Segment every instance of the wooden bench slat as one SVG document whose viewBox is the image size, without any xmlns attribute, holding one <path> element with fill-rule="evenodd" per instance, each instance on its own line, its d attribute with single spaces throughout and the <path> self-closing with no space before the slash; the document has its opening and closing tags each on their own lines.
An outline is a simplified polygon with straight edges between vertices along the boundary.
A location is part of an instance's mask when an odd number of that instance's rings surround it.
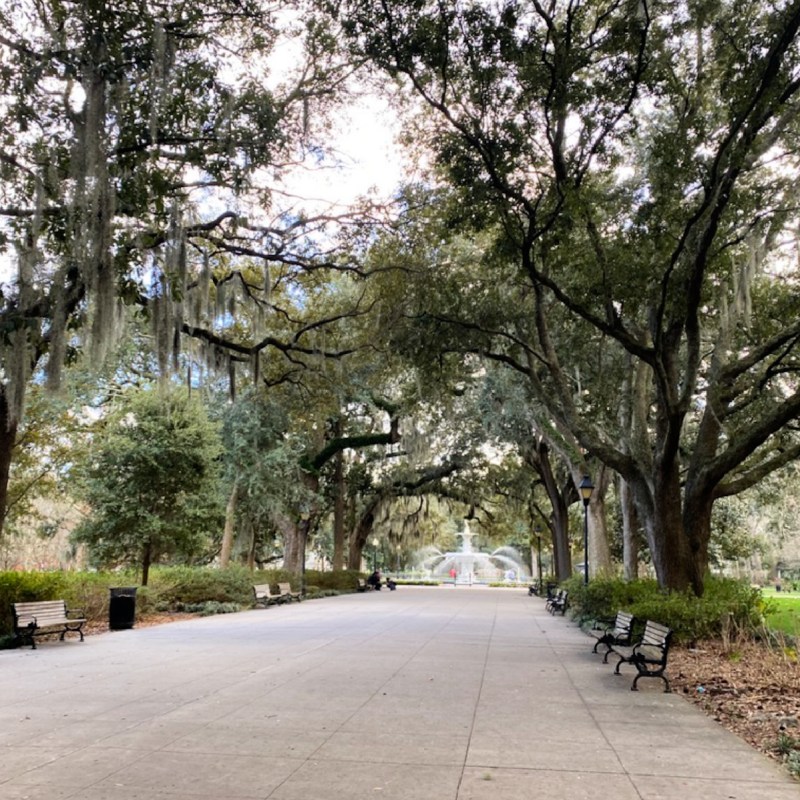
<svg viewBox="0 0 800 800">
<path fill-rule="evenodd" d="M 630 690 L 636 691 L 638 680 L 643 677 L 659 677 L 665 682 L 665 692 L 671 692 L 669 681 L 665 674 L 672 633 L 669 628 L 658 623 L 648 620 L 640 641 L 632 646 L 613 645 L 611 649 L 620 658 L 613 672 L 619 676 L 621 663 L 629 663 L 636 667 L 637 673 Z"/>
<path fill-rule="evenodd" d="M 589 633 L 597 640 L 593 648 L 594 653 L 598 652 L 598 648 L 602 643 L 606 648 L 603 659 L 603 663 L 608 663 L 608 656 L 612 651 L 613 645 L 622 646 L 629 646 L 631 641 L 634 619 L 633 614 L 619 610 L 616 615 L 613 628 L 609 627 L 590 630 Z"/>
<path fill-rule="evenodd" d="M 77 632 L 80 636 L 80 641 L 84 641 L 84 635 L 82 629 L 87 620 L 83 617 L 71 616 L 65 601 L 60 600 L 54 601 L 32 601 L 13 603 L 14 623 L 15 636 L 22 642 L 29 641 L 33 649 L 36 649 L 35 636 L 58 632 L 49 629 L 60 628 L 60 640 L 64 640 L 66 632 Z"/>
<path fill-rule="evenodd" d="M 282 596 L 278 593 L 272 592 L 270 584 L 253 585 L 254 594 L 256 605 L 263 604 L 265 607 L 273 603 L 278 603 L 282 602 Z"/>
<path fill-rule="evenodd" d="M 278 583 L 278 590 L 280 595 L 289 601 L 295 599 L 299 601 L 301 600 L 301 593 L 293 591 L 289 582 L 284 582 L 282 583 Z"/>
</svg>

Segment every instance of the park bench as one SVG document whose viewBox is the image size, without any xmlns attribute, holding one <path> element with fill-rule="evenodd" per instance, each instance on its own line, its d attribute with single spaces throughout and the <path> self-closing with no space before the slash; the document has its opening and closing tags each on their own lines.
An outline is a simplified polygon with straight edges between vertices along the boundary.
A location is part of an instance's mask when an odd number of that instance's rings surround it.
<svg viewBox="0 0 800 800">
<path fill-rule="evenodd" d="M 278 593 L 285 602 L 290 602 L 295 599 L 299 602 L 302 598 L 300 592 L 293 591 L 289 582 L 278 583 Z"/>
<path fill-rule="evenodd" d="M 272 591 L 270 584 L 253 585 L 255 601 L 256 606 L 261 605 L 266 607 L 274 603 L 276 604 L 282 602 L 282 598 L 280 594 Z"/>
<path fill-rule="evenodd" d="M 620 666 L 624 663 L 632 664 L 638 671 L 631 687 L 631 691 L 636 691 L 638 680 L 643 677 L 660 677 L 665 683 L 665 693 L 671 692 L 669 681 L 664 673 L 666 668 L 668 655 L 672 634 L 670 629 L 658 623 L 648 620 L 641 638 L 634 646 L 612 645 L 611 650 L 620 658 L 613 672 L 620 675 Z"/>
<path fill-rule="evenodd" d="M 554 594 L 549 594 L 546 600 L 545 607 L 546 611 L 550 611 L 553 603 L 561 598 L 563 590 L 559 590 Z"/>
<path fill-rule="evenodd" d="M 604 645 L 606 648 L 602 662 L 607 663 L 608 656 L 612 651 L 612 645 L 630 646 L 632 637 L 632 630 L 634 619 L 632 614 L 619 610 L 612 626 L 596 627 L 590 630 L 589 634 L 596 639 L 592 652 L 597 654 L 599 645 Z"/>
<path fill-rule="evenodd" d="M 357 580 L 357 591 L 360 592 L 373 591 L 374 587 L 364 579 L 359 577 Z"/>
<path fill-rule="evenodd" d="M 14 629 L 17 639 L 22 643 L 29 641 L 32 648 L 36 649 L 35 637 L 48 634 L 59 633 L 62 642 L 67 632 L 77 632 L 80 636 L 80 641 L 84 641 L 84 635 L 81 629 L 87 620 L 79 616 L 71 616 L 71 614 L 77 614 L 79 610 L 70 612 L 64 600 L 50 600 L 13 603 Z"/>
<path fill-rule="evenodd" d="M 553 615 L 559 612 L 564 616 L 568 603 L 568 590 L 559 590 L 557 594 L 552 599 L 548 600 L 545 607 Z"/>
</svg>

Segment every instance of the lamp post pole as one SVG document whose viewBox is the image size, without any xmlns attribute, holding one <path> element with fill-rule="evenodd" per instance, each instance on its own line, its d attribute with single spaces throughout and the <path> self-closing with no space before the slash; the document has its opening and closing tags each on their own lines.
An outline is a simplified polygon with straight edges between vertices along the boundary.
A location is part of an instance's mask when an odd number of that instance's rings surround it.
<svg viewBox="0 0 800 800">
<path fill-rule="evenodd" d="M 588 565 L 588 508 L 593 490 L 595 488 L 589 475 L 584 475 L 578 488 L 584 505 L 584 586 L 588 585 L 589 580 Z"/>
</svg>

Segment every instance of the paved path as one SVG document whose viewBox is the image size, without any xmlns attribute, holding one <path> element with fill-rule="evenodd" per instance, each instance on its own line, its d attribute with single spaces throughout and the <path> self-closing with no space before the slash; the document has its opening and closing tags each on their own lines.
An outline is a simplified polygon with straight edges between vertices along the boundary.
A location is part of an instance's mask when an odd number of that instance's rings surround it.
<svg viewBox="0 0 800 800">
<path fill-rule="evenodd" d="M 567 620 L 546 615 L 542 601 L 515 590 L 401 587 L 397 591 L 353 595 L 90 637 L 85 642 L 41 643 L 39 650 L 0 651 L 0 799 L 165 800 L 336 800 L 539 800 L 799 800 L 800 788 L 768 760 L 710 720 L 681 697 L 662 693 L 661 681 L 642 681 L 640 693 L 629 692 L 631 674 L 620 679 L 591 652 L 592 641 Z"/>
</svg>

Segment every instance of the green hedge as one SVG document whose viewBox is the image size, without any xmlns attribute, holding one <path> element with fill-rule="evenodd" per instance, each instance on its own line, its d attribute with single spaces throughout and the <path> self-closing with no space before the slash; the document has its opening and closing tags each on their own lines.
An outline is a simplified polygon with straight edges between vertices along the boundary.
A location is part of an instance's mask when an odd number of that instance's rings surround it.
<svg viewBox="0 0 800 800">
<path fill-rule="evenodd" d="M 300 579 L 292 573 L 278 569 L 252 572 L 241 566 L 232 566 L 223 570 L 205 567 L 165 566 L 152 568 L 148 587 L 137 587 L 136 607 L 138 615 L 189 607 L 225 608 L 253 606 L 253 584 L 270 583 L 276 590 L 278 582 L 289 582 L 295 591 L 300 590 Z M 13 629 L 12 602 L 63 599 L 70 608 L 81 609 L 89 621 L 103 621 L 107 619 L 110 587 L 138 586 L 138 571 L 121 571 L 114 572 L 0 572 L 0 636 L 12 634 Z M 321 597 L 356 591 L 359 571 L 322 572 L 307 569 L 305 580 L 308 597 Z"/>
<path fill-rule="evenodd" d="M 597 578 L 584 587 L 582 576 L 577 576 L 562 584 L 569 592 L 572 614 L 580 621 L 612 621 L 618 610 L 625 610 L 634 615 L 642 626 L 648 618 L 671 628 L 677 641 L 689 642 L 739 633 L 753 635 L 762 628 L 765 604 L 758 589 L 740 581 L 712 576 L 706 578 L 704 595 L 701 599 L 688 592 L 668 592 L 660 589 L 654 580 L 625 581 L 621 579 Z"/>
<path fill-rule="evenodd" d="M 58 572 L 0 572 L 0 635 L 9 635 L 13 633 L 13 624 L 12 603 L 45 600 L 64 599 L 66 580 L 66 574 Z"/>
</svg>

